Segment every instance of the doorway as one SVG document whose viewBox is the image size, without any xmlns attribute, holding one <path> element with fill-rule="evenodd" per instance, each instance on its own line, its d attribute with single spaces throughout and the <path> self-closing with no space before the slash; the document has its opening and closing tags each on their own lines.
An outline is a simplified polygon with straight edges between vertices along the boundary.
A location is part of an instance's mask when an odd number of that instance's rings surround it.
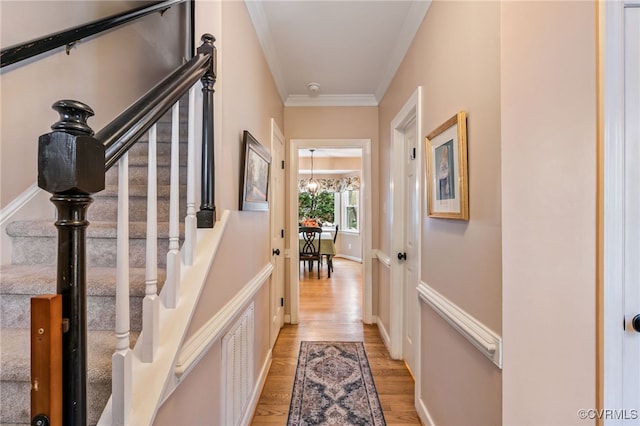
<svg viewBox="0 0 640 426">
<path fill-rule="evenodd" d="M 284 162 L 285 154 L 285 139 L 275 120 L 271 118 L 271 151 L 273 168 L 271 168 L 270 179 L 271 192 L 270 197 L 270 223 L 272 263 L 273 269 L 270 284 L 270 347 L 272 348 L 284 323 L 285 267 L 284 257 L 285 205 L 285 172 L 284 167 L 277 167 Z"/>
<path fill-rule="evenodd" d="M 392 195 L 393 205 L 392 246 L 397 255 L 397 259 L 391 262 L 391 281 L 402 284 L 391 287 L 390 298 L 390 353 L 393 358 L 404 359 L 417 381 L 419 377 L 419 329 L 419 306 L 417 288 L 420 278 L 421 243 L 420 238 L 422 210 L 421 185 L 423 149 L 423 138 L 421 108 L 422 90 L 419 86 L 406 102 L 391 123 L 391 138 L 393 153 Z"/>
<path fill-rule="evenodd" d="M 372 279 L 371 238 L 372 227 L 371 220 L 371 141 L 367 139 L 342 139 L 338 140 L 292 139 L 290 145 L 290 160 L 289 189 L 290 199 L 289 222 L 290 226 L 288 235 L 290 236 L 289 246 L 290 272 L 289 287 L 290 303 L 290 323 L 295 324 L 299 323 L 300 294 L 298 250 L 294 249 L 299 246 L 298 237 L 298 173 L 300 161 L 299 151 L 313 149 L 361 149 L 362 156 L 360 194 L 360 206 L 359 231 L 362 241 L 362 273 L 363 281 L 362 312 L 363 322 L 369 325 L 372 321 Z"/>
</svg>

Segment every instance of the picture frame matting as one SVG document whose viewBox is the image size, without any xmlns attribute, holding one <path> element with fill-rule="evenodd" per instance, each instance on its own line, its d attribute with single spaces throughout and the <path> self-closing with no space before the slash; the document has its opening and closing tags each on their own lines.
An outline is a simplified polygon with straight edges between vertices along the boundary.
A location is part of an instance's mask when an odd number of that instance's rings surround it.
<svg viewBox="0 0 640 426">
<path fill-rule="evenodd" d="M 428 217 L 464 220 L 469 220 L 468 187 L 467 142 L 466 112 L 460 111 L 426 136 L 427 184 L 427 205 Z"/>
</svg>

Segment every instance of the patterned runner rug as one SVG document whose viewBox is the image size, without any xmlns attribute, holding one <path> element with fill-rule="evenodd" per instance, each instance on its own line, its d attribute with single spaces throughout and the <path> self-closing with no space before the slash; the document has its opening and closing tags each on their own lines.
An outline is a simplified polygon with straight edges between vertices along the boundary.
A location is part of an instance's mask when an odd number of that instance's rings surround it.
<svg viewBox="0 0 640 426">
<path fill-rule="evenodd" d="M 300 350 L 287 426 L 320 425 L 386 425 L 369 365 L 362 342 L 315 342 L 303 341 L 300 346 Z"/>
</svg>

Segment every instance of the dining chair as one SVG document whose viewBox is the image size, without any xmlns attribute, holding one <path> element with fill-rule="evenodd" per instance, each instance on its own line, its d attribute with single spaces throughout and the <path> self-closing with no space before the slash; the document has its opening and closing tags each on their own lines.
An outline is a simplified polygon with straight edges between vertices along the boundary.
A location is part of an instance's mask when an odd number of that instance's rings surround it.
<svg viewBox="0 0 640 426">
<path fill-rule="evenodd" d="M 309 271 L 311 272 L 313 268 L 313 262 L 317 260 L 318 278 L 320 278 L 321 262 L 320 242 L 322 230 L 320 227 L 304 227 L 300 227 L 300 233 L 302 237 L 300 244 L 299 260 L 303 262 L 308 261 Z"/>
<path fill-rule="evenodd" d="M 328 269 L 329 273 L 329 277 L 330 277 L 330 273 L 333 272 L 333 265 L 332 260 L 333 256 L 328 254 L 326 254 L 327 260 Z M 333 237 L 333 239 L 334 247 L 337 238 L 339 226 L 337 223 L 335 226 L 335 233 Z"/>
</svg>

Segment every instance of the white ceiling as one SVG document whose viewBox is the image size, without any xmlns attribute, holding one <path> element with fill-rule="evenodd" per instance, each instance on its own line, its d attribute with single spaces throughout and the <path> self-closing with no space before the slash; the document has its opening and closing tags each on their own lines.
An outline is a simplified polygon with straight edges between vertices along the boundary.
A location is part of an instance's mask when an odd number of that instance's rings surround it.
<svg viewBox="0 0 640 426">
<path fill-rule="evenodd" d="M 245 0 L 248 9 L 269 66 L 281 97 L 286 106 L 374 106 L 378 104 L 389 85 L 428 9 L 430 0 L 267 0 Z M 311 82 L 320 84 L 320 88 L 315 94 L 309 91 L 308 86 Z"/>
</svg>

